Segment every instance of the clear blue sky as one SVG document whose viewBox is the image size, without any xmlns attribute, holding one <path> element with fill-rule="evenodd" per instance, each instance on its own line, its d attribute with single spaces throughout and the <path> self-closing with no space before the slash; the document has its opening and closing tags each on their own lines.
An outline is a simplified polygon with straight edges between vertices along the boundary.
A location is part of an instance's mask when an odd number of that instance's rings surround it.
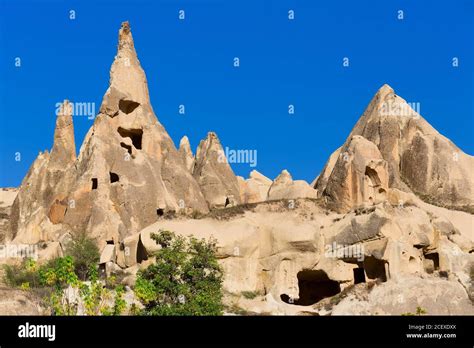
<svg viewBox="0 0 474 348">
<path fill-rule="evenodd" d="M 224 146 L 234 149 L 256 149 L 258 153 L 257 169 L 272 179 L 285 167 L 297 179 L 312 180 L 320 171 L 329 155 L 341 145 L 379 87 L 388 82 L 407 102 L 420 102 L 422 115 L 438 130 L 470 155 L 474 153 L 473 0 L 439 0 L 283 1 L 230 1 L 204 0 L 182 1 L 44 1 L 0 0 L 0 186 L 18 186 L 40 150 L 52 148 L 55 119 L 55 104 L 65 99 L 77 102 L 95 102 L 97 111 L 108 85 L 109 69 L 116 52 L 117 32 L 123 20 L 130 21 L 139 58 L 147 75 L 152 104 L 159 119 L 177 145 L 184 134 L 189 136 L 193 150 L 210 129 L 216 132 Z M 77 150 L 93 121 L 77 115 L 74 119 Z M 247 164 L 232 165 L 236 173 L 246 177 L 251 169 Z M 342 67 L 342 57 L 350 57 L 350 68 Z M 233 68 L 233 57 L 240 57 L 241 67 Z M 177 108 L 181 104 L 186 105 L 186 115 L 180 115 Z M 288 9 L 295 10 L 295 20 L 288 21 Z M 459 68 L 452 68 L 452 57 L 459 57 Z M 295 115 L 288 115 L 288 104 L 295 104 Z M 185 9 L 185 21 L 178 19 L 179 9 Z M 76 20 L 69 20 L 69 10 L 76 10 Z M 404 10 L 404 20 L 397 20 L 398 10 Z M 15 57 L 21 57 L 21 68 L 15 67 Z M 15 152 L 21 152 L 21 162 L 15 162 Z"/>
</svg>

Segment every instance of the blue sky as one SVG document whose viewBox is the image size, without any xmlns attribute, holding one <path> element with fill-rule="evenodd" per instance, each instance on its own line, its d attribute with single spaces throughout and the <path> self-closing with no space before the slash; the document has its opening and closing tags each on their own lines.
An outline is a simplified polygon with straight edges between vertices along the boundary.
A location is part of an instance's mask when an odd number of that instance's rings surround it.
<svg viewBox="0 0 474 348">
<path fill-rule="evenodd" d="M 473 62 L 474 2 L 469 0 L 431 1 L 373 0 L 349 1 L 231 1 L 205 0 L 183 1 L 26 1 L 0 0 L 0 187 L 19 185 L 39 151 L 52 148 L 55 119 L 55 104 L 65 99 L 77 102 L 95 103 L 97 111 L 108 85 L 109 69 L 116 52 L 117 32 L 123 20 L 130 21 L 139 58 L 147 75 L 152 105 L 158 118 L 177 145 L 184 134 L 189 136 L 193 150 L 209 131 L 216 131 L 223 145 L 233 149 L 254 149 L 258 151 L 256 169 L 273 179 L 285 167 L 297 179 L 312 180 L 319 173 L 330 154 L 341 145 L 379 87 L 388 82 L 406 101 L 420 103 L 422 116 L 467 153 L 474 154 L 474 79 Z M 93 121 L 84 116 L 74 116 L 77 150 Z M 232 164 L 235 173 L 246 177 L 252 168 L 247 164 Z M 185 21 L 177 19 L 179 9 L 185 10 Z M 240 57 L 240 68 L 233 67 L 233 57 Z M 288 115 L 288 104 L 295 105 L 295 115 Z M 452 67 L 452 57 L 459 57 L 459 67 Z M 186 106 L 185 116 L 178 113 L 180 103 Z M 295 20 L 288 20 L 289 9 L 295 10 Z M 343 57 L 350 58 L 350 67 L 343 67 Z M 21 57 L 21 67 L 15 67 L 15 57 Z M 69 10 L 75 10 L 76 19 L 69 19 Z M 397 19 L 399 9 L 404 11 L 404 20 Z M 21 161 L 15 161 L 16 152 L 21 153 Z"/>
</svg>

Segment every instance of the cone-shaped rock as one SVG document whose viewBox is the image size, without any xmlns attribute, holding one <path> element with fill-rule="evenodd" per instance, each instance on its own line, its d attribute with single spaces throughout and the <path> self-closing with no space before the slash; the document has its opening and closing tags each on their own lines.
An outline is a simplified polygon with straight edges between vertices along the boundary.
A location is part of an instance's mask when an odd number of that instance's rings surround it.
<svg viewBox="0 0 474 348">
<path fill-rule="evenodd" d="M 194 168 L 193 174 L 198 182 L 205 197 L 210 207 L 223 207 L 240 203 L 240 193 L 238 181 L 228 162 L 217 135 L 213 132 L 209 132 L 206 138 L 200 142 L 196 154 L 196 162 Z"/>
<path fill-rule="evenodd" d="M 409 192 L 412 191 L 431 203 L 451 207 L 470 206 L 474 204 L 474 177 L 471 172 L 474 167 L 474 157 L 464 153 L 448 139 L 439 133 L 424 119 L 403 99 L 395 94 L 391 86 L 385 85 L 378 91 L 353 129 L 346 141 L 345 146 L 349 143 L 353 136 L 358 135 L 362 136 L 377 146 L 383 158 L 388 163 L 389 187 Z M 328 176 L 335 164 L 334 158 L 339 156 L 335 153 L 330 159 L 315 185 L 319 192 L 323 194 Z"/>
<path fill-rule="evenodd" d="M 183 136 L 183 137 L 180 141 L 179 148 L 179 152 L 182 159 L 185 165 L 185 166 L 190 173 L 192 174 L 195 161 L 191 148 L 189 140 L 187 136 Z"/>
<path fill-rule="evenodd" d="M 110 85 L 104 97 L 100 112 L 85 138 L 73 169 L 59 176 L 56 181 L 61 183 L 51 187 L 50 191 L 42 190 L 43 194 L 54 197 L 61 202 L 68 202 L 67 210 L 56 206 L 50 209 L 51 203 L 47 205 L 49 214 L 40 214 L 34 219 L 45 220 L 49 223 L 67 226 L 74 231 L 86 231 L 104 244 L 106 240 L 112 240 L 116 243 L 128 235 L 136 232 L 155 221 L 168 210 L 178 210 L 208 212 L 208 207 L 196 181 L 187 169 L 167 132 L 158 121 L 149 102 L 148 89 L 145 75 L 137 58 L 129 24 L 124 22 L 119 32 L 118 50 L 110 72 Z M 32 233 L 31 228 L 12 224 L 15 235 L 28 235 Z M 16 213 L 20 216 L 33 210 L 24 204 Z M 27 177 L 21 187 L 28 186 L 32 178 Z M 37 162 L 33 168 L 41 166 Z M 52 156 L 57 151 L 54 147 Z"/>
</svg>

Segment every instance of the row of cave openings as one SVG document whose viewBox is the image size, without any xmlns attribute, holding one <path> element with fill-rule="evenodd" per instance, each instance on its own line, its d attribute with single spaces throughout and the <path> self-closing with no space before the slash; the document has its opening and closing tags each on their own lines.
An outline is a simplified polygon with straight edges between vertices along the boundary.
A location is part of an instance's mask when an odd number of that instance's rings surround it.
<svg viewBox="0 0 474 348">
<path fill-rule="evenodd" d="M 110 183 L 120 182 L 119 181 L 120 179 L 118 174 L 113 172 L 109 172 Z M 91 181 L 92 186 L 92 190 L 97 190 L 98 188 L 98 178 L 92 178 Z"/>
<path fill-rule="evenodd" d="M 281 294 L 280 298 L 285 303 L 303 306 L 310 306 L 322 300 L 336 295 L 341 292 L 340 283 L 329 278 L 326 272 L 322 270 L 301 270 L 297 275 L 299 293 L 297 299 L 293 299 L 287 294 Z M 378 281 L 383 282 L 387 281 L 386 267 L 386 262 L 378 259 L 372 256 L 368 256 L 361 262 L 357 262 L 358 267 L 353 269 L 353 284 L 365 283 L 368 281 Z M 433 261 L 433 271 L 439 270 L 439 254 L 435 252 L 424 254 L 425 259 Z"/>
</svg>

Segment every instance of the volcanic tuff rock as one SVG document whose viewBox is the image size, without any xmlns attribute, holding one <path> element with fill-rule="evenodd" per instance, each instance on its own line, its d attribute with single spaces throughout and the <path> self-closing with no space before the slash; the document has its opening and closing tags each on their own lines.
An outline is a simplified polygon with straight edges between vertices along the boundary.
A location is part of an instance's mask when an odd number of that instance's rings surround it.
<svg viewBox="0 0 474 348">
<path fill-rule="evenodd" d="M 240 190 L 240 195 L 242 203 L 253 203 L 262 202 L 267 199 L 269 189 L 272 184 L 271 180 L 262 174 L 255 170 L 252 170 L 249 176 L 249 179 L 246 180 L 241 177 L 238 177 Z"/>
<path fill-rule="evenodd" d="M 206 200 L 210 207 L 224 207 L 228 205 L 240 204 L 240 193 L 238 181 L 226 159 L 224 151 L 217 136 L 214 132 L 209 132 L 206 138 L 200 142 L 196 153 L 196 157 L 193 175 L 199 184 Z"/>
<path fill-rule="evenodd" d="M 376 145 L 360 136 L 353 136 L 349 143 L 344 146 L 341 151 L 330 175 L 327 180 L 324 193 L 328 198 L 330 206 L 336 210 L 341 211 L 346 211 L 364 204 L 364 203 L 375 204 L 385 200 L 388 187 L 388 166 Z"/>
<path fill-rule="evenodd" d="M 35 242 L 52 238 L 43 231 L 67 230 L 80 231 L 84 230 L 103 241 L 112 239 L 116 242 L 154 222 L 166 210 L 186 209 L 207 212 L 208 206 L 195 179 L 191 175 L 169 136 L 157 119 L 150 104 L 146 78 L 136 54 L 129 24 L 124 22 L 119 32 L 118 50 L 110 72 L 110 85 L 104 97 L 100 112 L 86 136 L 76 161 L 72 131 L 72 120 L 70 115 L 58 115 L 52 155 L 47 152 L 40 154 L 22 183 L 18 196 L 12 208 L 12 236 L 24 241 Z"/>
<path fill-rule="evenodd" d="M 293 180 L 289 172 L 285 168 L 280 174 L 273 182 L 268 192 L 268 200 L 290 199 L 303 198 L 317 198 L 317 191 L 312 188 L 308 183 L 303 180 Z"/>
<path fill-rule="evenodd" d="M 190 173 L 194 172 L 193 171 L 195 161 L 194 156 L 191 149 L 188 137 L 184 136 L 180 141 L 179 148 L 179 152 L 182 159 L 185 165 L 185 166 Z"/>
<path fill-rule="evenodd" d="M 383 158 L 388 163 L 389 187 L 408 192 L 412 191 L 421 196 L 429 202 L 444 206 L 453 207 L 474 206 L 474 177 L 471 173 L 474 166 L 474 157 L 464 153 L 449 140 L 440 134 L 417 113 L 411 107 L 405 100 L 395 94 L 391 87 L 385 85 L 380 88 L 355 126 L 347 139 L 343 148 L 348 144 L 355 135 L 359 135 L 374 143 L 378 147 Z M 321 195 L 325 195 L 326 181 L 335 164 L 334 159 L 338 156 L 339 148 L 330 158 L 321 176 L 317 181 L 314 186 Z"/>
</svg>

